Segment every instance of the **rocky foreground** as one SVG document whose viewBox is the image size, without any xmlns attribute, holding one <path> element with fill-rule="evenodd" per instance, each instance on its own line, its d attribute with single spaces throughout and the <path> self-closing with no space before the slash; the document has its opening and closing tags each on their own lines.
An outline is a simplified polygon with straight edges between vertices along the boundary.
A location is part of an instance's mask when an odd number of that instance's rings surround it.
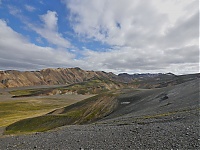
<svg viewBox="0 0 200 150">
<path fill-rule="evenodd" d="M 156 119 L 152 119 L 152 120 L 143 124 L 134 123 L 130 121 L 123 124 L 122 122 L 113 123 L 109 123 L 94 125 L 90 125 L 74 126 L 64 127 L 55 131 L 43 133 L 37 133 L 33 135 L 19 136 L 8 137 L 0 139 L 1 144 L 0 149 L 4 150 L 5 149 L 198 149 L 199 145 L 199 133 L 198 128 L 199 124 L 198 119 L 198 113 L 194 111 L 190 113 L 184 114 L 175 115 L 168 117 L 163 120 L 157 121 Z"/>
<path fill-rule="evenodd" d="M 103 119 L 95 123 L 88 125 L 81 125 L 65 126 L 52 131 L 41 133 L 36 133 L 29 135 L 9 136 L 0 138 L 0 149 L 4 150 L 7 149 L 67 149 L 110 149 L 200 149 L 199 141 L 200 143 L 199 133 L 199 79 L 168 88 L 152 90 L 145 90 L 134 93 L 126 93 L 119 98 L 121 105 L 115 112 Z"/>
</svg>

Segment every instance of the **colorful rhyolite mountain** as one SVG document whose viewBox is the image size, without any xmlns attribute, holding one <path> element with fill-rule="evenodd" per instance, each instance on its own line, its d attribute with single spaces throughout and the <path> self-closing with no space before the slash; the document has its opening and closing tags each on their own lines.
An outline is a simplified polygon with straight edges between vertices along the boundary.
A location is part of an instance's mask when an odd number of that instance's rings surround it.
<svg viewBox="0 0 200 150">
<path fill-rule="evenodd" d="M 79 68 L 60 68 L 54 69 L 50 68 L 52 69 L 45 69 L 38 71 L 18 71 L 12 70 L 4 71 L 0 71 L 0 86 L 1 88 L 6 87 L 19 87 L 26 86 L 45 85 L 54 85 L 65 84 L 69 84 L 86 81 L 87 80 L 96 77 L 101 77 L 109 79 L 115 78 L 118 76 L 112 73 L 108 73 L 100 71 L 86 71 Z"/>
<path fill-rule="evenodd" d="M 103 71 L 86 71 L 77 67 L 75 68 L 51 68 L 45 69 L 38 71 L 18 71 L 14 70 L 0 71 L 0 88 L 17 87 L 29 86 L 52 85 L 67 85 L 75 83 L 79 83 L 85 81 L 87 81 L 94 78 L 110 80 L 120 82 L 126 83 L 130 83 L 135 86 L 133 87 L 145 88 L 164 87 L 166 86 L 179 84 L 193 79 L 198 77 L 199 79 L 200 75 L 199 73 L 190 75 L 175 75 L 171 73 L 163 74 L 162 73 L 156 74 L 132 74 L 132 75 L 125 73 L 117 75 L 116 75 L 111 72 L 108 73 Z"/>
</svg>

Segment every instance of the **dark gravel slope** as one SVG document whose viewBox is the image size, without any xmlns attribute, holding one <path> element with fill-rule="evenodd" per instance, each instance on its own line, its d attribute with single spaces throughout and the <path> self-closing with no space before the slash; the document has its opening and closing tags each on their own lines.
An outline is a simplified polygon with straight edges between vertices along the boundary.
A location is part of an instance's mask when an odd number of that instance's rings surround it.
<svg viewBox="0 0 200 150">
<path fill-rule="evenodd" d="M 105 119 L 90 125 L 82 125 L 66 126 L 56 130 L 43 133 L 38 133 L 30 135 L 16 136 L 12 136 L 0 138 L 0 149 L 67 149 L 133 149 L 199 149 L 199 144 L 200 140 L 199 135 L 199 80 L 195 80 L 173 87 L 148 91 L 141 91 L 134 93 L 123 94 L 118 101 L 122 102 L 117 111 L 112 114 Z"/>
</svg>

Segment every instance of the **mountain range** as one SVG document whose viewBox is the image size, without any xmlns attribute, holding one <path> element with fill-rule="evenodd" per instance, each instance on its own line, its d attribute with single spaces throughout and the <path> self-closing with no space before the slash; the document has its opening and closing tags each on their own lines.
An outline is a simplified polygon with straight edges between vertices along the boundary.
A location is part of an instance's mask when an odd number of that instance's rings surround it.
<svg viewBox="0 0 200 150">
<path fill-rule="evenodd" d="M 79 68 L 58 68 L 56 69 L 44 69 L 40 71 L 0 71 L 0 78 L 1 85 L 0 92 L 0 149 L 55 149 L 65 149 L 66 145 L 72 147 L 69 149 L 80 149 L 80 145 L 88 149 L 96 148 L 103 149 L 125 149 L 134 149 L 135 147 L 139 149 L 169 149 L 198 149 L 199 145 L 199 136 L 198 132 L 199 128 L 199 84 L 200 74 L 176 75 L 172 73 L 144 74 L 130 74 L 124 73 L 117 75 L 100 71 L 86 71 Z M 20 136 L 8 136 L 16 134 Z M 94 145 L 94 147 L 88 147 L 88 145 Z M 20 134 L 31 134 L 26 136 Z"/>
<path fill-rule="evenodd" d="M 76 83 L 78 83 L 90 80 L 94 78 L 102 79 L 106 79 L 111 81 L 115 81 L 123 83 L 129 83 L 134 84 L 135 87 L 144 88 L 164 87 L 166 86 L 179 84 L 183 82 L 188 81 L 195 78 L 200 78 L 200 73 L 188 75 L 177 75 L 170 73 L 164 74 L 160 73 L 156 74 L 152 74 L 148 73 L 144 74 L 130 74 L 124 73 L 117 75 L 111 72 L 108 73 L 103 71 L 89 71 L 83 70 L 77 67 L 75 68 L 51 68 L 45 69 L 38 71 L 18 71 L 14 70 L 0 71 L 0 88 L 19 87 L 29 86 L 52 85 L 68 85 Z"/>
<path fill-rule="evenodd" d="M 117 76 L 112 73 L 108 73 L 100 71 L 86 71 L 77 67 L 75 68 L 67 68 L 65 69 L 61 68 L 53 69 L 51 68 L 45 69 L 38 71 L 25 71 L 21 72 L 21 71 L 10 70 L 4 71 L 0 71 L 0 87 L 16 87 L 29 86 L 48 85 L 52 85 L 69 84 L 86 81 L 94 77 L 102 77 L 111 79 L 116 77 Z"/>
</svg>

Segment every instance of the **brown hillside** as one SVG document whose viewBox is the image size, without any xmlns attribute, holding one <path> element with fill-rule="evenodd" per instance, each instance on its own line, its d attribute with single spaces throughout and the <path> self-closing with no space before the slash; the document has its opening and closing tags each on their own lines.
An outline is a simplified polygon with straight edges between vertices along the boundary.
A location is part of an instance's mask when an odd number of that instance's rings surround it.
<svg viewBox="0 0 200 150">
<path fill-rule="evenodd" d="M 0 71 L 0 88 L 5 87 L 16 87 L 27 86 L 46 85 L 51 85 L 66 84 L 70 84 L 85 81 L 94 77 L 103 77 L 108 79 L 115 78 L 117 77 L 113 73 L 109 73 L 98 71 L 86 71 L 79 68 L 58 68 L 56 69 L 44 69 L 40 71 L 26 71 L 24 72 L 12 70 L 6 71 Z"/>
</svg>

